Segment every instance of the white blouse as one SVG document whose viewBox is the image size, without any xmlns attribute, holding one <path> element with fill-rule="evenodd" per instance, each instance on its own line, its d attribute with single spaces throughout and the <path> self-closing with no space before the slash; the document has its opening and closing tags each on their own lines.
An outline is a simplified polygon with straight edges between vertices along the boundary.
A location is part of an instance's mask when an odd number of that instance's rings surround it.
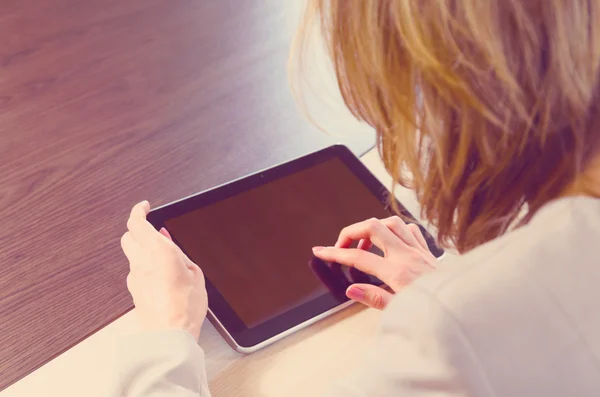
<svg viewBox="0 0 600 397">
<path fill-rule="evenodd" d="M 528 225 L 443 264 L 439 270 L 423 277 L 397 295 L 385 311 L 377 340 L 357 371 L 332 384 L 331 390 L 315 390 L 313 395 L 334 397 L 433 396 L 579 397 L 600 395 L 600 200 L 577 197 L 557 200 L 543 207 Z M 123 343 L 118 371 L 121 377 L 113 392 L 115 396 L 142 397 L 178 397 L 209 396 L 202 349 L 186 331 L 174 330 L 137 335 Z"/>
</svg>

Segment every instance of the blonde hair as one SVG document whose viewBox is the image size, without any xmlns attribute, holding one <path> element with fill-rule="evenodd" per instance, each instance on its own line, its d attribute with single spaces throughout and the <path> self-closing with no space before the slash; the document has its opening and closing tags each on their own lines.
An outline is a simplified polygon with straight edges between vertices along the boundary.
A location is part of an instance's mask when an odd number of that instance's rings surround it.
<svg viewBox="0 0 600 397">
<path fill-rule="evenodd" d="M 451 244 L 463 252 L 503 234 L 522 211 L 525 223 L 545 203 L 561 194 L 587 166 L 598 152 L 597 111 L 595 91 L 600 53 L 600 7 L 598 1 L 581 0 L 310 0 L 298 41 L 300 48 L 307 43 L 303 40 L 311 27 L 320 26 L 344 101 L 354 116 L 376 128 L 380 153 L 387 169 L 398 183 L 415 189 L 424 217 L 438 229 L 438 239 L 445 247 Z"/>
</svg>

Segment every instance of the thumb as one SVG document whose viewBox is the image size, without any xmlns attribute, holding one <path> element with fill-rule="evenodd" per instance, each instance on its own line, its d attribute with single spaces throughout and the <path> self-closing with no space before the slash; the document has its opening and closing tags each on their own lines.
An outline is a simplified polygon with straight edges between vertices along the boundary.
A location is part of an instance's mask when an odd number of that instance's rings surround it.
<svg viewBox="0 0 600 397">
<path fill-rule="evenodd" d="M 346 291 L 346 296 L 354 301 L 359 302 L 367 306 L 380 310 L 384 309 L 393 297 L 393 294 L 380 287 L 368 284 L 352 284 Z"/>
</svg>

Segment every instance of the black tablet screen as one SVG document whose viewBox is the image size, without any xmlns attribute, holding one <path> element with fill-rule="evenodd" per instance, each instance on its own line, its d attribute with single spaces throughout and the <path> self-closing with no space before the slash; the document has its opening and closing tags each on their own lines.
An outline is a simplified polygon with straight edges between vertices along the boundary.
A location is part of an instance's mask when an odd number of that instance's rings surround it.
<svg viewBox="0 0 600 397">
<path fill-rule="evenodd" d="M 310 264 L 313 246 L 334 244 L 341 229 L 346 226 L 373 217 L 384 218 L 390 215 L 381 202 L 353 173 L 339 158 L 333 158 L 324 162 L 165 221 L 165 226 L 191 259 L 198 264 L 247 328 L 251 328 L 327 293 L 329 289 L 319 280 Z"/>
</svg>

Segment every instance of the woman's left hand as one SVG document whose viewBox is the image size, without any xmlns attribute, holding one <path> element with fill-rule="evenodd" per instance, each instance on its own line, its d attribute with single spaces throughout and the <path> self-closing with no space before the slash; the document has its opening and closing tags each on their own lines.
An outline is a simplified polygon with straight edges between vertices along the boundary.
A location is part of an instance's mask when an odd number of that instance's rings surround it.
<svg viewBox="0 0 600 397">
<path fill-rule="evenodd" d="M 208 302 L 203 273 L 197 265 L 191 261 L 171 239 L 169 234 L 164 228 L 159 232 L 145 219 L 151 206 L 145 201 L 133 207 L 127 225 L 128 231 L 122 237 L 121 242 L 122 248 L 130 263 L 130 272 L 127 278 L 127 285 L 133 299 L 142 328 L 146 330 L 184 329 L 197 339 L 207 312 Z"/>
<path fill-rule="evenodd" d="M 391 288 L 392 292 L 397 292 L 412 282 L 415 278 L 436 268 L 437 259 L 429 250 L 426 241 L 417 225 L 413 224 L 406 224 L 398 215 L 381 220 L 373 218 L 347 227 L 342 230 L 334 247 L 314 247 L 313 252 L 315 256 L 325 261 L 334 262 L 355 268 L 378 278 Z M 383 288 L 368 284 L 353 284 L 347 289 L 346 294 L 349 298 L 374 308 L 381 309 L 385 308 L 394 295 Z M 376 246 L 384 253 L 384 258 L 367 251 L 372 244 Z M 353 241 L 359 241 L 357 248 L 349 248 Z"/>
</svg>

